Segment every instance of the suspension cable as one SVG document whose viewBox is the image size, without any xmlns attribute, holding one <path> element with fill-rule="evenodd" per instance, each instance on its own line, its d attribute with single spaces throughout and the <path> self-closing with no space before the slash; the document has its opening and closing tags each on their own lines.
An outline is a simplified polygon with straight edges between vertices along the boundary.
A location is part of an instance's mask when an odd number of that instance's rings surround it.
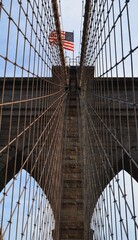
<svg viewBox="0 0 138 240">
<path fill-rule="evenodd" d="M 60 23 L 59 16 L 58 7 L 57 0 L 52 0 L 52 3 L 54 15 L 55 22 L 57 34 L 57 39 L 58 37 L 60 51 L 61 61 L 64 68 L 65 79 L 67 76 L 65 61 L 63 47 L 62 43 L 61 32 Z"/>
</svg>

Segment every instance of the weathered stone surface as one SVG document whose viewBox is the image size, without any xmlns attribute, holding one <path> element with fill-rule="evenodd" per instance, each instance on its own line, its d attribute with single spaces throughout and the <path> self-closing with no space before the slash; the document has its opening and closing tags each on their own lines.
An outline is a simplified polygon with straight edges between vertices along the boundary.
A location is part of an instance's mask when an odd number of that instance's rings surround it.
<svg viewBox="0 0 138 240">
<path fill-rule="evenodd" d="M 69 96 L 68 114 L 65 120 L 67 123 L 65 143 L 63 151 L 63 192 L 62 196 L 61 215 L 61 233 L 60 240 L 66 240 L 64 239 L 75 240 L 80 240 L 84 239 L 84 220 L 83 213 L 84 209 L 83 196 L 83 187 L 82 170 L 81 155 L 80 157 L 81 151 L 79 131 L 79 108 L 77 96 L 77 93 L 74 88 L 75 85 L 73 85 L 73 92 L 72 89 L 72 80 L 77 76 L 75 76 L 70 80 L 71 88 L 70 96 Z"/>
</svg>

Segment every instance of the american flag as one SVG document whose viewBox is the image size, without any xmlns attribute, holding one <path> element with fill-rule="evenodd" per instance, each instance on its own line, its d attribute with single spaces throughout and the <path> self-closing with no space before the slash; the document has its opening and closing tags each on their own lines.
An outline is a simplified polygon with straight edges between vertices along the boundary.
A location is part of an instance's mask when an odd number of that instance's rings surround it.
<svg viewBox="0 0 138 240">
<path fill-rule="evenodd" d="M 49 41 L 52 46 L 54 45 L 58 45 L 58 41 L 59 43 L 56 30 L 54 30 L 50 33 L 49 37 Z M 65 33 L 63 30 L 61 33 L 61 39 L 63 40 L 65 37 Z"/>
<path fill-rule="evenodd" d="M 63 48 L 67 50 L 74 51 L 74 32 L 65 32 L 65 37 L 63 41 Z"/>
<path fill-rule="evenodd" d="M 61 31 L 61 36 L 63 47 L 63 48 L 67 50 L 74 51 L 74 34 L 73 32 L 69 32 Z M 52 46 L 57 45 L 58 45 L 58 40 L 57 33 L 55 30 L 51 32 L 49 36 L 49 41 Z"/>
</svg>

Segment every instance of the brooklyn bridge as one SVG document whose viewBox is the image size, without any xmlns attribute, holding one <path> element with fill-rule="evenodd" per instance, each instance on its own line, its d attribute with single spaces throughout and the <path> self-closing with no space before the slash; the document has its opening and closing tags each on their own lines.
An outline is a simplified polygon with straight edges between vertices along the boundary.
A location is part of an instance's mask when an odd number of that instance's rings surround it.
<svg viewBox="0 0 138 240">
<path fill-rule="evenodd" d="M 69 60 L 65 55 L 60 16 L 59 0 L 27 0 L 22 1 L 16 0 L 2 0 L 0 4 L 0 240 L 7 240 L 130 240 L 138 240 L 138 105 L 138 32 L 137 27 L 138 17 L 137 13 L 138 5 L 137 0 L 90 0 L 82 1 L 84 5 L 84 13 L 82 17 L 82 28 L 80 56 L 75 56 Z M 54 39 L 52 43 L 50 36 L 54 31 Z"/>
</svg>

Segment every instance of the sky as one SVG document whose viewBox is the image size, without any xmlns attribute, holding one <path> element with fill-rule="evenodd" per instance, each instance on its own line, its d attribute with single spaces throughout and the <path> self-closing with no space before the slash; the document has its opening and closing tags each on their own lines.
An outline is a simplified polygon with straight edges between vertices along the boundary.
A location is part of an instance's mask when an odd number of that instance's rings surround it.
<svg viewBox="0 0 138 240">
<path fill-rule="evenodd" d="M 63 30 L 69 32 L 73 32 L 74 30 L 74 39 L 75 49 L 74 54 L 73 56 L 73 52 L 69 51 L 65 51 L 65 53 L 66 59 L 79 57 L 77 56 L 80 55 L 80 32 L 82 28 L 82 11 L 84 16 L 84 4 L 85 0 L 56 0 L 59 4 L 59 10 L 61 26 L 61 30 Z M 1 15 L 0 26 L 0 30 L 2 30 L 4 25 L 4 29 L 2 32 L 0 39 L 0 52 L 5 58 L 6 52 L 6 46 L 8 26 L 8 20 L 7 16 L 3 10 L 2 9 Z M 10 34 L 8 48 L 8 57 L 10 61 L 15 62 L 16 43 L 17 33 L 17 28 L 11 22 L 10 29 Z M 18 51 L 18 57 L 17 61 L 20 67 L 21 65 L 22 67 L 23 51 L 24 39 L 21 34 L 19 34 Z M 18 22 L 19 8 L 19 6 L 18 1 L 14 1 L 14 7 L 12 7 L 12 12 L 11 16 L 15 22 Z M 7 67 L 6 75 L 9 76 L 13 76 L 14 72 L 14 67 L 12 63 L 8 62 Z M 0 60 L 0 76 L 4 76 L 4 71 L 5 61 L 2 57 Z M 20 23 L 20 27 L 25 35 L 25 19 L 23 15 L 21 15 Z M 29 50 L 25 52 L 24 68 L 26 69 L 28 68 Z M 3 5 L 7 12 L 11 11 L 10 10 L 10 5 L 7 0 L 3 0 Z M 16 75 L 19 76 L 21 75 L 21 68 L 17 66 L 16 67 Z M 31 29 L 28 25 L 27 36 L 27 38 L 30 39 L 30 35 Z M 34 72 L 36 74 L 38 73 L 31 68 L 33 68 L 33 64 L 31 64 L 30 68 L 30 72 Z M 23 1 L 22 5 L 25 10 L 26 8 L 26 2 L 28 1 Z M 31 63 L 33 63 L 33 52 L 32 50 Z M 26 51 L 29 47 L 29 45 L 26 41 Z M 33 35 L 32 39 L 34 40 L 35 36 Z M 35 20 L 33 20 L 34 25 L 35 27 Z M 34 65 L 37 65 L 37 60 L 36 58 L 36 64 Z M 25 71 L 24 72 L 24 76 L 26 76 Z M 30 8 L 29 11 L 31 11 Z M 82 10 L 83 7 L 83 12 Z"/>
<path fill-rule="evenodd" d="M 122 231 L 123 240 L 133 239 L 132 240 L 136 239 L 134 235 L 134 224 L 132 216 L 130 212 L 130 209 L 133 213 L 133 200 L 135 204 L 135 215 L 138 216 L 138 195 L 136 190 L 138 187 L 138 183 L 125 171 L 120 171 L 117 176 L 119 180 L 119 185 L 115 178 L 113 178 L 104 190 L 101 195 L 97 202 L 92 218 L 91 223 L 91 227 L 94 231 L 94 239 L 105 239 L 104 236 L 105 232 L 110 230 L 109 229 L 109 224 L 110 226 L 111 231 L 113 234 L 113 239 L 116 240 L 121 240 L 121 229 Z M 124 173 L 125 183 L 125 188 L 126 198 L 123 198 L 122 194 L 120 190 L 120 188 L 124 194 L 124 182 L 123 175 Z M 133 184 L 134 194 L 134 201 L 132 198 L 132 186 Z M 128 227 L 128 236 L 126 236 L 125 232 L 127 228 Z M 120 218 L 124 219 L 123 220 L 123 224 L 120 224 Z M 136 233 L 138 236 L 138 229 L 136 229 Z M 108 219 L 104 217 L 108 215 Z M 112 239 L 110 237 L 110 235 L 108 239 Z M 114 190 L 112 193 L 111 189 Z M 127 216 L 127 222 L 126 219 L 126 214 Z M 125 202 L 126 199 L 127 205 Z M 116 230 L 117 232 L 117 237 L 116 234 Z M 137 223 L 137 219 L 136 217 L 136 221 Z M 105 199 L 105 201 L 102 200 Z M 103 226 L 104 223 L 104 228 Z M 128 226 L 127 225 L 128 222 Z"/>
<path fill-rule="evenodd" d="M 52 240 L 52 231 L 54 228 L 54 222 L 55 224 L 54 215 L 51 206 L 45 194 L 41 188 L 33 178 L 24 170 L 16 175 L 16 179 L 13 184 L 12 178 L 9 183 L 6 185 L 6 189 L 10 189 L 9 190 L 3 202 L 3 190 L 0 194 L 0 201 L 2 201 L 0 205 L 0 219 L 2 215 L 3 204 L 4 202 L 3 223 L 3 228 L 4 240 L 13 240 L 18 239 L 18 240 L 22 239 L 21 236 L 21 232 L 24 232 L 25 239 L 29 240 L 33 239 L 37 239 L 37 229 L 42 228 L 41 234 L 39 235 L 40 239 L 38 240 L 43 240 L 44 238 L 48 240 Z M 10 226 L 9 222 L 11 211 L 11 205 L 14 213 L 12 217 L 12 223 Z M 34 226 L 37 222 L 37 228 L 35 228 L 31 231 L 31 226 L 35 227 Z M 44 220 L 47 223 L 44 227 Z M 19 208 L 17 202 L 20 202 Z M 41 214 L 43 211 L 43 220 Z M 28 213 L 31 214 L 28 219 Z M 12 202 L 12 195 L 13 197 L 14 200 Z M 42 196 L 40 201 L 39 196 Z M 22 192 L 23 189 L 27 189 L 26 190 Z M 40 208 L 40 211 L 36 210 Z M 45 234 L 43 231 L 45 228 Z M 15 235 L 17 230 L 17 236 Z M 31 232 L 31 236 L 28 234 Z M 23 221 L 25 223 L 22 225 Z M 10 237 L 8 236 L 10 232 Z M 47 236 L 44 235 L 47 234 Z"/>
<path fill-rule="evenodd" d="M 84 5 L 83 0 L 61 0 L 59 1 L 61 4 L 61 10 L 62 18 L 60 18 L 61 22 L 61 28 L 65 31 L 70 32 L 74 31 L 74 43 L 75 49 L 74 54 L 74 58 L 78 57 L 80 54 L 80 32 L 82 27 L 81 24 L 83 19 L 82 18 L 82 13 L 84 13 Z M 73 58 L 73 54 L 70 50 L 65 53 L 65 57 L 67 55 L 68 57 Z"/>
</svg>

